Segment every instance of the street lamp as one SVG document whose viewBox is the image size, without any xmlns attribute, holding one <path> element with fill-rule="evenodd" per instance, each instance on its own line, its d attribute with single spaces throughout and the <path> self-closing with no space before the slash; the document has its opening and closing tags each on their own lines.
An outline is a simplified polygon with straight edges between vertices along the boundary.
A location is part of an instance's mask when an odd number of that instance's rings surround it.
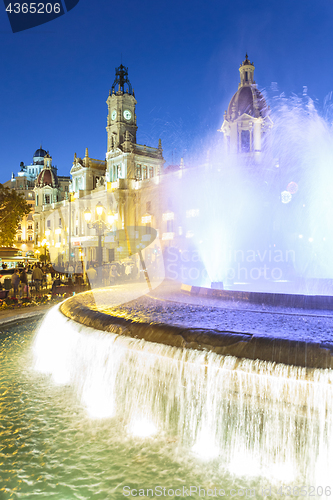
<svg viewBox="0 0 333 500">
<path fill-rule="evenodd" d="M 95 218 L 94 222 L 91 222 L 92 214 L 88 207 L 84 212 L 84 218 L 89 228 L 95 229 L 96 233 L 98 237 L 98 266 L 101 267 L 102 265 L 102 237 L 106 229 L 110 229 L 112 225 L 110 221 L 114 221 L 114 216 L 110 211 L 108 214 L 108 220 L 109 224 L 102 220 L 102 216 L 104 211 L 104 208 L 100 201 L 98 202 L 95 208 L 96 213 L 97 217 Z"/>
<path fill-rule="evenodd" d="M 44 252 L 45 264 L 47 259 L 46 255 L 47 249 L 49 246 L 50 245 L 47 239 L 45 238 L 44 238 L 41 243 L 41 244 L 44 249 Z"/>
</svg>

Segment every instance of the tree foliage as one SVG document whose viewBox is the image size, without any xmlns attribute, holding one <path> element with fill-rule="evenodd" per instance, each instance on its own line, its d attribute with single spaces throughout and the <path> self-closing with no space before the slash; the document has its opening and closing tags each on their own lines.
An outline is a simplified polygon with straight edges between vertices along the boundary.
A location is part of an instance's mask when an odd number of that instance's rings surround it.
<svg viewBox="0 0 333 500">
<path fill-rule="evenodd" d="M 30 212 L 30 208 L 23 195 L 9 188 L 4 186 L 0 183 L 0 246 L 12 246 L 14 242 L 18 225 L 22 217 L 26 215 Z"/>
</svg>

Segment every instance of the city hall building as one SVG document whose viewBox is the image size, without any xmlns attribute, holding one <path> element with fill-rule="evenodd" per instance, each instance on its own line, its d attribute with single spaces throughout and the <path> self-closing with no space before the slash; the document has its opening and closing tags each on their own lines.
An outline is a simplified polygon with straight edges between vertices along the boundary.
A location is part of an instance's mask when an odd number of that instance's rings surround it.
<svg viewBox="0 0 333 500">
<path fill-rule="evenodd" d="M 102 160 L 91 158 L 87 147 L 83 158 L 75 155 L 70 173 L 71 179 L 67 188 L 63 178 L 58 177 L 50 155 L 46 152 L 41 155 L 43 166 L 38 170 L 33 193 L 35 203 L 34 226 L 34 239 L 35 249 L 40 252 L 50 251 L 52 260 L 61 263 L 83 259 L 87 262 L 102 263 L 123 259 L 130 254 L 136 253 L 142 244 L 142 232 L 148 235 L 155 229 L 162 247 L 157 249 L 152 245 L 144 256 L 149 260 L 154 259 L 154 253 L 162 251 L 170 245 L 181 250 L 190 247 L 197 228 L 201 210 L 196 201 L 201 195 L 202 186 L 197 183 L 190 184 L 196 172 L 205 171 L 208 177 L 213 167 L 208 163 L 202 166 L 187 168 L 182 160 L 180 165 L 165 168 L 161 140 L 156 147 L 137 144 L 137 133 L 136 98 L 125 67 L 121 64 L 116 70 L 115 79 L 107 99 L 107 145 L 106 158 Z M 231 99 L 220 130 L 224 135 L 226 155 L 241 157 L 244 164 L 259 165 L 263 161 L 267 162 L 270 149 L 270 131 L 273 125 L 270 116 L 270 111 L 254 80 L 254 65 L 246 58 L 240 66 L 240 83 L 237 91 Z M 136 228 L 129 237 L 127 228 Z M 182 193 L 189 188 L 188 196 L 182 197 Z"/>
</svg>

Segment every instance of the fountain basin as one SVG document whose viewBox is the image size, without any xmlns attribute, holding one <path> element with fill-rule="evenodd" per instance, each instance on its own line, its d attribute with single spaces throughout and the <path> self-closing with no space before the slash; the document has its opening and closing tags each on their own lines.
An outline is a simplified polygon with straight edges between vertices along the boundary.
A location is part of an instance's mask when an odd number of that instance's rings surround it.
<svg viewBox="0 0 333 500">
<path fill-rule="evenodd" d="M 151 305 L 151 297 L 124 304 L 115 300 L 122 290 L 112 289 L 100 289 L 73 297 L 52 309 L 46 317 L 36 337 L 34 348 L 36 370 L 46 375 L 51 375 L 54 383 L 70 387 L 91 418 L 106 420 L 111 428 L 119 419 L 124 435 L 132 434 L 144 439 L 171 442 L 188 459 L 209 462 L 217 469 L 224 485 L 230 475 L 258 483 L 270 481 L 274 487 L 281 481 L 285 484 L 328 485 L 333 454 L 332 427 L 332 349 L 324 344 L 266 337 L 245 332 L 221 331 L 216 328 L 194 328 L 197 317 L 194 307 L 189 304 L 182 306 L 173 302 L 167 305 Z M 166 318 L 172 317 L 172 310 L 183 307 L 184 314 L 193 318 L 185 326 L 152 321 L 154 308 L 158 313 L 165 306 Z M 207 306 L 207 315 L 212 310 Z M 140 315 L 130 314 L 131 310 Z M 144 304 L 148 304 L 148 314 Z"/>
<path fill-rule="evenodd" d="M 227 355 L 253 360 L 257 360 L 309 368 L 333 369 L 333 345 L 326 343 L 281 339 L 270 336 L 262 336 L 251 333 L 219 330 L 210 328 L 197 328 L 161 323 L 155 323 L 143 321 L 137 321 L 115 314 L 103 313 L 103 302 L 107 310 L 109 293 L 108 289 L 100 289 L 93 292 L 87 292 L 68 299 L 61 305 L 60 310 L 63 315 L 76 322 L 97 330 L 174 347 L 186 349 L 194 349 L 200 351 L 207 351 L 226 356 Z M 98 301 L 98 308 L 95 306 Z"/>
</svg>

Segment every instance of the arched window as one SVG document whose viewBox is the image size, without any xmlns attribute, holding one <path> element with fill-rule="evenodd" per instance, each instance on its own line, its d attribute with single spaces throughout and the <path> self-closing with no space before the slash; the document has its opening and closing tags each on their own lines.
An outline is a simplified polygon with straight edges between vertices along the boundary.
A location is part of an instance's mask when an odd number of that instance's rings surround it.
<svg viewBox="0 0 333 500">
<path fill-rule="evenodd" d="M 250 152 L 250 131 L 248 130 L 242 130 L 241 133 L 241 152 L 245 153 L 246 152 Z"/>
</svg>

